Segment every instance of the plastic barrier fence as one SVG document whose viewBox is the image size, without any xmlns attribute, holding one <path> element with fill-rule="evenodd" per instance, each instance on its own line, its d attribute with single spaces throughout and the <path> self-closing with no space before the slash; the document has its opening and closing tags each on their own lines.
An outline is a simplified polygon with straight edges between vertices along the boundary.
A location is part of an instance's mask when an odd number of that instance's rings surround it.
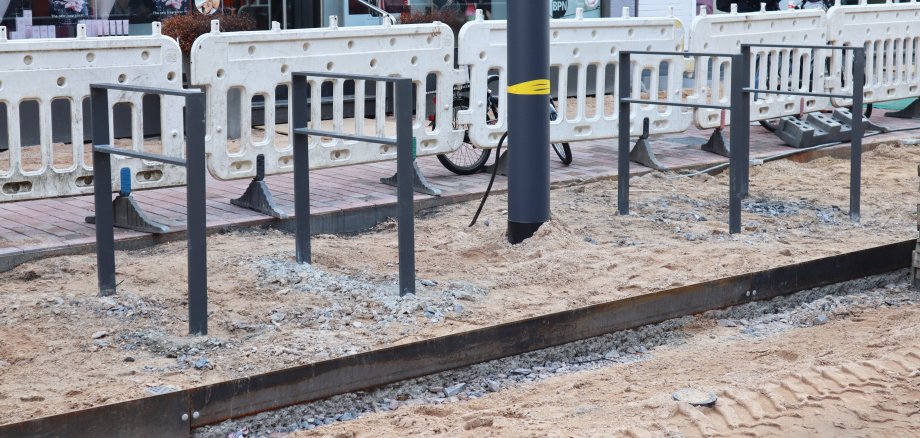
<svg viewBox="0 0 920 438">
<path fill-rule="evenodd" d="M 551 142 L 568 142 L 617 137 L 616 72 L 618 50 L 678 51 L 682 49 L 683 33 L 681 22 L 674 18 L 619 18 L 615 19 L 581 19 L 551 20 L 550 63 L 558 72 L 558 77 L 551 78 L 559 117 L 551 123 Z M 493 148 L 507 129 L 506 106 L 500 104 L 506 99 L 507 79 L 506 21 L 483 21 L 480 13 L 477 20 L 464 25 L 459 34 L 459 65 L 470 67 L 470 109 L 458 111 L 457 122 L 469 129 L 469 138 L 475 146 Z M 634 93 L 658 95 L 670 99 L 679 99 L 682 91 L 683 58 L 679 56 L 636 56 L 633 61 Z M 679 109 L 647 105 L 639 108 L 633 113 L 632 134 L 641 134 L 643 118 L 650 118 L 651 133 L 681 132 L 691 126 L 692 112 Z M 485 100 L 488 92 L 487 78 L 491 74 L 499 75 L 499 113 L 494 123 L 485 123 L 489 116 Z M 569 85 L 574 82 L 576 91 L 574 98 L 569 98 Z"/>
<path fill-rule="evenodd" d="M 6 136 L 7 150 L 0 152 L 0 202 L 86 194 L 92 192 L 92 161 L 88 143 L 84 144 L 84 122 L 89 116 L 83 103 L 88 101 L 91 83 L 116 83 L 174 89 L 181 89 L 181 57 L 178 44 L 170 38 L 160 35 L 159 23 L 154 23 L 152 36 L 87 38 L 81 24 L 76 39 L 5 40 L 6 31 L 0 28 L 0 119 L 0 135 Z M 112 93 L 111 104 L 130 106 L 132 140 L 109 141 L 117 147 L 176 156 L 183 156 L 182 103 L 164 97 L 160 107 L 171 109 L 162 113 L 160 125 L 169 129 L 163 132 L 162 141 L 143 142 L 143 95 Z M 130 158 L 119 157 L 113 160 L 114 187 L 120 186 L 119 169 L 129 167 L 134 178 L 131 184 L 137 189 L 185 184 L 184 168 Z M 20 128 L 29 123 L 22 118 L 37 113 L 40 134 L 36 145 L 22 139 L 30 137 Z M 58 120 L 52 114 L 68 114 L 65 120 Z M 54 142 L 55 137 L 67 140 Z"/>
<path fill-rule="evenodd" d="M 316 70 L 340 74 L 359 74 L 411 78 L 415 85 L 415 117 L 413 131 L 416 138 L 418 155 L 430 155 L 454 151 L 463 141 L 463 131 L 453 129 L 452 98 L 453 87 L 463 79 L 454 67 L 454 42 L 452 29 L 441 23 L 413 25 L 338 28 L 334 20 L 331 28 L 281 31 L 277 25 L 270 31 L 222 33 L 216 30 L 199 38 L 192 49 L 191 83 L 206 89 L 208 98 L 207 143 L 209 172 L 218 179 L 233 179 L 255 176 L 257 155 L 264 155 L 266 175 L 293 171 L 292 147 L 287 135 L 278 134 L 282 129 L 276 125 L 276 90 L 289 87 L 292 72 Z M 322 83 L 331 88 L 331 95 L 311 99 L 311 128 L 379 137 L 395 135 L 395 128 L 387 128 L 387 107 L 390 100 L 384 86 L 368 91 L 365 82 L 329 79 L 311 83 L 312 96 L 318 97 Z M 334 167 L 395 159 L 396 147 L 357 141 L 314 137 L 310 138 L 310 168 Z M 258 95 L 264 99 L 264 134 L 251 127 L 253 100 Z M 426 92 L 429 81 L 436 85 L 436 103 L 433 123 L 426 120 Z M 346 126 L 346 85 L 353 90 L 353 126 Z M 332 101 L 333 112 L 330 126 L 322 126 L 322 99 Z M 234 139 L 229 124 L 238 117 L 240 139 Z M 366 108 L 364 103 L 372 97 L 373 108 Z M 372 120 L 363 117 L 370 111 Z"/>
<path fill-rule="evenodd" d="M 827 25 L 824 10 L 798 10 L 793 11 L 759 12 L 741 14 L 737 13 L 710 15 L 703 13 L 695 17 L 690 32 L 690 52 L 737 53 L 741 44 L 791 44 L 814 45 L 824 44 Z M 763 47 L 753 47 L 752 52 L 752 75 L 750 82 L 755 88 L 788 91 L 822 91 L 825 83 L 824 69 L 813 66 L 823 66 L 829 53 L 817 50 L 818 59 L 812 59 L 812 50 Z M 730 58 L 698 58 L 694 72 L 694 102 L 727 105 L 730 99 Z M 752 121 L 764 120 L 822 110 L 831 105 L 828 98 L 770 95 L 759 94 L 752 97 L 750 116 Z M 721 109 L 697 109 L 695 113 L 696 124 L 702 128 L 716 128 L 722 124 Z"/>
<path fill-rule="evenodd" d="M 865 104 L 920 96 L 920 57 L 920 3 L 913 1 L 909 3 L 893 3 L 889 0 L 884 4 L 866 4 L 866 0 L 861 0 L 859 5 L 832 8 L 828 14 L 828 39 L 833 45 L 862 46 L 866 48 L 867 67 L 864 95 Z M 835 92 L 849 93 L 852 89 L 853 70 L 846 66 L 852 66 L 851 51 L 845 54 L 835 53 L 831 65 Z M 834 99 L 834 106 L 850 106 L 849 99 Z"/>
</svg>

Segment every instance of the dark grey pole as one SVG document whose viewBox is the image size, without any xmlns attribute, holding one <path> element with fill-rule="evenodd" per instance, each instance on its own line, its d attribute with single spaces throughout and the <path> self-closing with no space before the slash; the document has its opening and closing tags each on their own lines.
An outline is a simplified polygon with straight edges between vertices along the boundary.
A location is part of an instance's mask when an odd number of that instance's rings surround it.
<svg viewBox="0 0 920 438">
<path fill-rule="evenodd" d="M 749 100 L 750 93 L 743 91 L 748 86 L 746 78 L 749 73 L 749 63 L 750 46 L 741 45 L 742 55 L 732 55 L 731 77 L 732 83 L 730 94 L 730 133 L 729 190 L 729 230 L 731 234 L 739 233 L 741 229 L 741 201 L 744 196 L 746 169 L 748 165 L 747 156 L 749 123 Z"/>
<path fill-rule="evenodd" d="M 631 98 L 631 54 L 621 51 L 619 55 L 618 92 L 619 98 L 618 129 L 618 211 L 620 215 L 629 215 L 629 210 L 630 151 L 630 132 L 631 104 L 622 100 Z"/>
<path fill-rule="evenodd" d="M 862 142 L 865 126 L 862 121 L 863 111 L 865 72 L 866 57 L 864 47 L 858 47 L 853 52 L 854 61 L 853 66 L 854 70 L 853 79 L 852 133 L 851 148 L 851 170 L 850 193 L 850 217 L 853 222 L 860 222 L 861 188 L 861 168 Z"/>
<path fill-rule="evenodd" d="M 542 0 L 508 0 L 508 11 L 507 50 L 508 54 L 508 135 L 509 141 L 508 192 L 508 219 L 507 238 L 513 245 L 533 236 L 541 225 L 550 219 L 549 118 L 547 111 L 547 100 L 550 92 L 549 79 L 549 2 Z M 559 84 L 560 89 L 565 89 L 566 84 Z"/>
<path fill-rule="evenodd" d="M 98 283 L 101 296 L 115 295 L 116 291 L 114 241 L 114 215 L 112 201 L 111 157 L 108 153 L 93 151 L 93 174 L 96 240 Z M 101 88 L 91 88 L 91 107 L 93 146 L 109 146 L 110 132 L 108 114 L 108 90 Z"/>
<path fill-rule="evenodd" d="M 400 295 L 415 294 L 414 207 L 414 197 L 413 182 L 415 154 L 414 142 L 412 130 L 413 90 L 411 79 L 399 79 L 394 82 L 396 103 L 397 163 L 398 229 L 399 285 Z M 543 106 L 544 117 L 548 117 Z"/>
<path fill-rule="evenodd" d="M 308 105 L 309 86 L 306 77 L 298 75 L 293 75 L 292 82 L 292 93 L 290 101 L 292 106 L 292 123 L 294 135 L 293 142 L 295 222 L 295 236 L 296 258 L 297 263 L 312 263 L 311 248 L 309 175 L 309 135 L 295 132 L 297 128 L 308 128 L 310 109 Z"/>
<path fill-rule="evenodd" d="M 741 147 L 742 161 L 743 167 L 741 171 L 742 179 L 742 183 L 741 199 L 747 198 L 749 194 L 750 166 L 750 139 L 749 135 L 750 127 L 750 93 L 742 91 L 741 101 L 738 109 L 743 112 L 741 120 L 742 124 L 740 135 L 737 139 L 742 142 Z M 751 47 L 742 45 L 741 50 L 741 59 L 742 67 L 739 73 L 741 80 L 741 88 L 746 89 L 750 87 L 751 69 Z M 736 125 L 731 125 L 734 131 Z M 733 77 L 733 83 L 737 79 Z"/>
<path fill-rule="evenodd" d="M 206 202 L 205 112 L 205 93 L 199 93 L 186 96 L 185 100 L 186 108 L 185 124 L 186 128 L 187 215 L 188 254 L 188 294 L 189 334 L 194 335 L 204 335 L 208 334 L 207 293 Z"/>
</svg>

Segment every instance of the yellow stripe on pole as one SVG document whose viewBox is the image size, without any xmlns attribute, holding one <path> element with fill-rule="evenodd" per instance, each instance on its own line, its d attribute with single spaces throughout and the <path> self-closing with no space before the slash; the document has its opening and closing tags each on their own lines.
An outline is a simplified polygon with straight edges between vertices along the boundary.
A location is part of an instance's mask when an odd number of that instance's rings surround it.
<svg viewBox="0 0 920 438">
<path fill-rule="evenodd" d="M 546 95 L 550 94 L 550 81 L 547 79 L 538 79 L 509 86 L 507 93 L 521 95 Z"/>
</svg>

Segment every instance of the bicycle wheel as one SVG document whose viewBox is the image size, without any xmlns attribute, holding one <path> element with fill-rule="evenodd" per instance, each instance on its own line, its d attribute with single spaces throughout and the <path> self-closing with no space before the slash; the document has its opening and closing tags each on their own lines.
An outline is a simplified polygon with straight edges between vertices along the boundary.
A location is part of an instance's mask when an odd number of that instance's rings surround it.
<svg viewBox="0 0 920 438">
<path fill-rule="evenodd" d="M 457 150 L 446 154 L 440 154 L 436 156 L 443 166 L 450 171 L 458 175 L 471 175 L 482 171 L 491 155 L 491 150 L 478 148 L 471 144 L 468 135 L 464 134 L 464 141 Z M 466 106 L 455 106 L 455 111 L 466 110 Z"/>
<path fill-rule="evenodd" d="M 553 149 L 561 161 L 565 165 L 570 165 L 573 161 L 573 155 L 569 143 L 553 143 L 552 146 Z"/>
<path fill-rule="evenodd" d="M 445 168 L 458 175 L 471 175 L 480 172 L 485 166 L 491 154 L 491 149 L 485 149 L 477 148 L 466 141 L 456 150 L 447 154 L 436 155 L 438 159 Z"/>
</svg>

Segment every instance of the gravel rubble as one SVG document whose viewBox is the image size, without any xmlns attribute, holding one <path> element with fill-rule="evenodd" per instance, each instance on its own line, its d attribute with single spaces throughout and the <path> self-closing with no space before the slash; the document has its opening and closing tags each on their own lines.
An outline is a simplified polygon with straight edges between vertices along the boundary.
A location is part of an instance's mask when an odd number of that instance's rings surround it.
<svg viewBox="0 0 920 438">
<path fill-rule="evenodd" d="M 905 270 L 809 290 L 765 301 L 759 301 L 619 332 L 406 381 L 371 390 L 338 395 L 321 401 L 289 407 L 198 429 L 195 435 L 199 437 L 259 437 L 278 436 L 298 430 L 310 430 L 337 422 L 351 420 L 368 413 L 398 410 L 404 406 L 444 404 L 481 397 L 488 393 L 528 384 L 558 375 L 650 359 L 656 347 L 667 344 L 680 345 L 693 335 L 683 329 L 689 325 L 708 324 L 721 331 L 718 336 L 738 337 L 752 339 L 850 317 L 868 309 L 890 306 L 894 307 L 915 305 L 920 299 L 920 293 L 910 287 Z M 304 267 L 306 273 L 320 277 L 329 274 L 315 273 Z M 399 308 L 400 301 L 389 297 L 390 304 Z"/>
</svg>

